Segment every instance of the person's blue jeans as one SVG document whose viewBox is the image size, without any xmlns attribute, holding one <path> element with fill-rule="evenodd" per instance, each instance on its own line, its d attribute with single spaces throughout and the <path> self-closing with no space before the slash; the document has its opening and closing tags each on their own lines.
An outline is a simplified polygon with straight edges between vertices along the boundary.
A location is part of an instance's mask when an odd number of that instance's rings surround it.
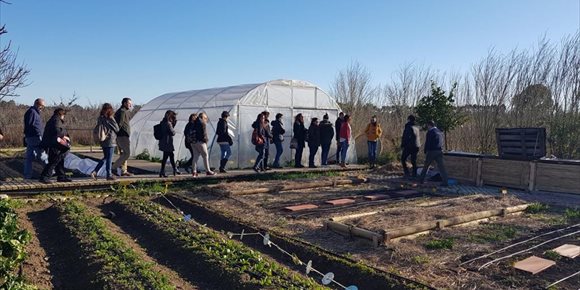
<svg viewBox="0 0 580 290">
<path fill-rule="evenodd" d="M 296 147 L 295 158 L 295 167 L 300 167 L 303 165 L 301 164 L 303 151 L 305 144 L 299 142 Z"/>
<path fill-rule="evenodd" d="M 328 156 L 330 149 L 331 144 L 329 143 L 327 144 L 321 144 L 321 165 L 327 165 L 328 157 Z"/>
<path fill-rule="evenodd" d="M 342 163 L 346 163 L 346 158 L 347 152 L 349 145 L 347 141 L 342 141 L 341 144 L 341 159 Z"/>
<path fill-rule="evenodd" d="M 374 163 L 376 162 L 377 146 L 377 141 L 367 141 L 368 147 L 368 155 L 369 163 Z"/>
<path fill-rule="evenodd" d="M 258 153 L 258 155 L 255 162 L 254 169 L 258 170 L 262 169 L 263 165 L 263 161 L 265 150 L 265 146 L 263 145 L 259 145 L 255 146 L 255 149 Z"/>
<path fill-rule="evenodd" d="M 274 141 L 274 142 L 276 149 L 276 153 L 273 165 L 273 167 L 280 167 L 279 161 L 283 151 L 282 141 Z"/>
<path fill-rule="evenodd" d="M 40 162 L 43 151 L 40 147 L 41 139 L 38 135 L 35 137 L 25 137 L 26 144 L 26 148 L 24 168 L 24 178 L 28 179 L 32 179 L 32 162 L 35 160 Z"/>
<path fill-rule="evenodd" d="M 231 156 L 231 146 L 228 144 L 219 144 L 221 153 L 221 158 L 219 159 L 229 159 Z"/>
<path fill-rule="evenodd" d="M 106 175 L 107 177 L 111 177 L 112 173 L 112 161 L 115 147 L 102 147 L 102 150 L 104 155 L 103 159 L 101 159 L 97 165 L 94 170 L 97 174 L 102 167 L 104 163 L 106 167 Z"/>
</svg>

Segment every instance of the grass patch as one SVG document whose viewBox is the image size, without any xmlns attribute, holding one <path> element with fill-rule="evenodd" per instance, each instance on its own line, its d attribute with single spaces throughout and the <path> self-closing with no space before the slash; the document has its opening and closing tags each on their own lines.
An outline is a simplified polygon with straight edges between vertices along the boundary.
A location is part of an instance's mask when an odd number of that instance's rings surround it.
<svg viewBox="0 0 580 290">
<path fill-rule="evenodd" d="M 442 239 L 437 239 L 431 240 L 427 242 L 424 244 L 425 248 L 430 250 L 447 249 L 452 249 L 454 244 L 454 239 L 452 238 L 446 238 Z"/>
<path fill-rule="evenodd" d="M 478 233 L 471 234 L 469 237 L 469 240 L 476 243 L 487 243 L 500 242 L 510 240 L 517 236 L 518 230 L 516 227 L 512 226 L 497 224 L 490 224 L 482 227 L 482 230 Z"/>
<path fill-rule="evenodd" d="M 531 204 L 525 209 L 525 213 L 531 214 L 535 214 L 546 211 L 549 209 L 549 206 L 545 204 L 539 203 L 536 202 Z"/>
<path fill-rule="evenodd" d="M 549 251 L 544 252 L 544 257 L 551 260 L 556 261 L 560 260 L 561 259 L 561 255 L 560 255 L 556 252 L 552 250 L 547 250 Z"/>
<path fill-rule="evenodd" d="M 567 208 L 564 213 L 564 217 L 568 220 L 572 221 L 575 220 L 580 220 L 580 208 L 574 208 L 576 209 Z"/>
<path fill-rule="evenodd" d="M 430 262 L 430 260 L 429 256 L 425 255 L 417 255 L 412 258 L 413 262 L 417 264 L 426 264 Z"/>
</svg>

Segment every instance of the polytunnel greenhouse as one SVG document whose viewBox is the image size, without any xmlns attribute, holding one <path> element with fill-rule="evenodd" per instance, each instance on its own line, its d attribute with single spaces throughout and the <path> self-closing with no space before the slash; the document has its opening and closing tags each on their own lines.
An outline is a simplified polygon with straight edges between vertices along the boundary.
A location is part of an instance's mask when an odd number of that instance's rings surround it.
<svg viewBox="0 0 580 290">
<path fill-rule="evenodd" d="M 284 152 L 281 158 L 281 164 L 286 164 L 293 159 L 294 150 L 290 150 L 289 145 L 292 135 L 293 117 L 300 112 L 304 115 L 305 125 L 308 129 L 312 117 L 318 117 L 321 121 L 324 114 L 328 114 L 333 125 L 340 111 L 340 107 L 335 100 L 318 87 L 306 81 L 290 80 L 275 80 L 263 83 L 169 93 L 160 96 L 150 101 L 141 108 L 131 120 L 131 151 L 134 156 L 147 150 L 151 156 L 161 157 L 163 153 L 158 150 L 158 142 L 153 136 L 153 126 L 159 123 L 167 110 L 174 110 L 177 114 L 176 135 L 174 139 L 176 161 L 191 157 L 189 151 L 185 148 L 183 132 L 190 114 L 205 112 L 209 118 L 207 126 L 208 136 L 208 146 L 211 166 L 215 168 L 219 163 L 220 148 L 216 141 L 215 128 L 223 110 L 228 111 L 230 115 L 228 122 L 230 133 L 233 137 L 232 156 L 229 161 L 228 168 L 251 168 L 258 154 L 251 143 L 252 124 L 261 111 L 270 111 L 270 121 L 273 121 L 276 113 L 282 113 L 285 131 Z M 350 145 L 347 161 L 356 162 L 355 146 Z M 336 150 L 336 143 L 332 142 L 329 159 L 334 161 Z M 303 164 L 307 164 L 309 149 L 306 145 L 303 155 Z M 272 162 L 275 155 L 275 146 L 271 145 L 269 162 Z M 320 148 L 316 160 L 320 162 Z"/>
</svg>

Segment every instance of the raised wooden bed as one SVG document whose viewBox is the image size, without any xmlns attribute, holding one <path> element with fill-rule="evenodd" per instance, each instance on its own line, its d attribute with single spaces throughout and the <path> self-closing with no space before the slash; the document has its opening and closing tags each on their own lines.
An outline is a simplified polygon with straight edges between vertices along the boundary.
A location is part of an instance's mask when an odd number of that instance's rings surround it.
<svg viewBox="0 0 580 290">
<path fill-rule="evenodd" d="M 449 175 L 463 183 L 473 184 L 477 184 L 478 178 L 478 174 L 480 170 L 479 166 L 480 166 L 481 159 L 476 157 L 463 157 L 451 155 L 445 155 L 444 158 L 445 167 Z"/>
</svg>

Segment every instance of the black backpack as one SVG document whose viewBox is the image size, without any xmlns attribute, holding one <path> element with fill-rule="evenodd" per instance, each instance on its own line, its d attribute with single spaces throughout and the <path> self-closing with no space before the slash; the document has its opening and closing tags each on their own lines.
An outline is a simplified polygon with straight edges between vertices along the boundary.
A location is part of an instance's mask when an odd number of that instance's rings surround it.
<svg viewBox="0 0 580 290">
<path fill-rule="evenodd" d="M 153 133 L 154 137 L 156 140 L 160 140 L 162 137 L 162 125 L 160 124 L 158 124 L 153 127 Z"/>
</svg>

